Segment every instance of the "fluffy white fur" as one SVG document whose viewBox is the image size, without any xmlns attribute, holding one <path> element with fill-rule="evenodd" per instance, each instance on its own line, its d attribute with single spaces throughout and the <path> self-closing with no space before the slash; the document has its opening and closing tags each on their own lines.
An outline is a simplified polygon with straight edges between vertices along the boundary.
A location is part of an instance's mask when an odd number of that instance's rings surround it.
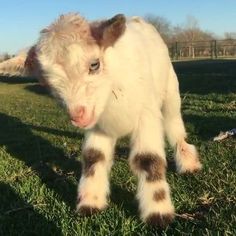
<svg viewBox="0 0 236 236">
<path fill-rule="evenodd" d="M 170 194 L 169 186 L 167 182 L 165 180 L 152 183 L 147 183 L 146 179 L 145 181 L 145 176 L 141 176 L 139 180 L 137 197 L 139 201 L 140 210 L 141 214 L 141 218 L 145 221 L 146 218 L 151 214 L 159 213 L 161 215 L 172 214 L 173 216 L 174 212 L 174 208 L 171 201 Z M 153 193 L 156 191 L 162 190 L 160 189 L 164 189 L 166 193 L 166 196 L 164 200 L 157 202 L 153 200 Z"/>
<path fill-rule="evenodd" d="M 101 209 L 107 205 L 107 196 L 109 192 L 108 174 L 112 163 L 113 151 L 116 140 L 122 136 L 131 135 L 131 145 L 130 164 L 137 153 L 154 153 L 165 161 L 164 140 L 165 133 L 173 148 L 176 149 L 176 157 L 177 167 L 180 172 L 194 171 L 201 168 L 194 146 L 185 143 L 186 133 L 180 111 L 181 104 L 179 92 L 178 81 L 170 60 L 167 47 L 154 27 L 137 17 L 127 20 L 124 32 L 109 46 L 109 41 L 103 44 L 104 37 L 99 40 L 91 33 L 94 27 L 100 23 L 89 23 L 77 14 L 70 14 L 61 17 L 43 32 L 37 45 L 38 58 L 47 81 L 53 92 L 63 100 L 69 113 L 74 116 L 81 106 L 86 108 L 86 116 L 94 120 L 82 128 L 89 130 L 83 149 L 94 148 L 100 150 L 105 156 L 105 161 L 96 164 L 94 176 L 87 177 L 82 175 L 78 189 L 80 200 L 77 210 L 84 206 Z M 174 208 L 171 202 L 169 187 L 165 179 L 151 183 L 147 182 L 145 178 L 145 173 L 138 170 L 134 170 L 139 179 L 137 196 L 140 202 L 141 219 L 145 220 L 151 214 L 174 214 Z M 157 202 L 153 201 L 153 192 L 159 189 L 165 189 L 166 197 L 163 201 Z M 98 58 L 100 62 L 100 69 L 94 74 L 89 74 L 89 66 L 93 60 Z M 81 126 L 79 121 L 77 126 Z"/>
<path fill-rule="evenodd" d="M 86 142 L 83 148 L 85 150 L 91 147 L 98 150 L 102 151 L 106 159 L 102 162 L 97 164 L 95 168 L 95 175 L 91 177 L 87 178 L 83 176 L 81 177 L 80 182 L 78 189 L 80 202 L 77 206 L 77 210 L 79 210 L 81 206 L 88 206 L 99 209 L 104 209 L 107 205 L 107 197 L 110 193 L 109 188 L 108 175 L 112 165 L 113 161 L 113 154 L 115 142 L 114 138 L 112 138 L 98 131 L 88 132 L 86 135 Z"/>
<path fill-rule="evenodd" d="M 25 69 L 25 62 L 27 55 L 26 53 L 22 53 L 12 58 L 7 60 L 0 63 L 0 75 L 15 76 L 26 76 L 27 74 L 26 70 Z"/>
</svg>

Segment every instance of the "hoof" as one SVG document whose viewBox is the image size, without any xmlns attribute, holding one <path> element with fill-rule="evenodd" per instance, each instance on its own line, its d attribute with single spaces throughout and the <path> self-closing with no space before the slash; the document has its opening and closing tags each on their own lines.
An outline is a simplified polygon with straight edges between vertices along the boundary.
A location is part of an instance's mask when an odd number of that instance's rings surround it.
<svg viewBox="0 0 236 236">
<path fill-rule="evenodd" d="M 80 208 L 76 211 L 83 216 L 91 216 L 91 215 L 99 213 L 101 210 L 95 207 L 87 206 L 86 205 L 84 206 L 78 207 Z"/>
<path fill-rule="evenodd" d="M 174 215 L 173 213 L 165 214 L 153 213 L 151 214 L 147 217 L 145 221 L 146 223 L 151 225 L 153 226 L 157 226 L 162 228 L 166 228 L 174 219 Z"/>
</svg>

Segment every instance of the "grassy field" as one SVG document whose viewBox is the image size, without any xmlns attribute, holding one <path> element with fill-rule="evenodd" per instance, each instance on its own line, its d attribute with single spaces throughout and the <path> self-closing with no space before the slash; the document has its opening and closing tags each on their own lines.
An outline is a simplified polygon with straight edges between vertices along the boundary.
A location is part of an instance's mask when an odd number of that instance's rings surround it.
<svg viewBox="0 0 236 236">
<path fill-rule="evenodd" d="M 236 61 L 230 60 L 183 62 L 175 63 L 175 68 L 179 77 L 183 104 L 183 112 L 190 141 L 198 146 L 204 168 L 200 173 L 193 175 L 180 175 L 175 172 L 172 156 L 173 152 L 167 147 L 167 154 L 169 162 L 167 178 L 172 190 L 172 196 L 177 215 L 175 221 L 164 231 L 148 226 L 140 221 L 138 217 L 137 203 L 135 199 L 136 185 L 136 178 L 132 176 L 127 164 L 128 146 L 128 139 L 120 140 L 117 147 L 116 158 L 111 174 L 111 187 L 112 191 L 109 208 L 100 214 L 85 219 L 75 213 L 76 188 L 81 171 L 80 159 L 81 155 L 81 145 L 84 134 L 72 127 L 65 113 L 44 90 L 34 82 L 26 79 L 0 77 L 0 84 L 0 235 L 6 236 L 13 235 L 140 235 L 236 235 L 236 139 L 232 138 L 219 142 L 213 142 L 212 138 L 220 132 L 236 127 Z"/>
</svg>

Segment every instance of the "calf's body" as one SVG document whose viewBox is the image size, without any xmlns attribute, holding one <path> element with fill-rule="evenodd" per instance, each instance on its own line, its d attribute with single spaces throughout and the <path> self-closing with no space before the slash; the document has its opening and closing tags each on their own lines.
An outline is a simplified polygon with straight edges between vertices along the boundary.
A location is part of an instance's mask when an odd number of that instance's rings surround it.
<svg viewBox="0 0 236 236">
<path fill-rule="evenodd" d="M 137 198 L 138 198 L 141 217 L 146 222 L 163 226 L 171 222 L 174 217 L 174 208 L 171 201 L 169 186 L 165 178 L 166 164 L 164 145 L 165 134 L 175 151 L 175 158 L 178 172 L 192 172 L 201 168 L 196 149 L 193 145 L 187 144 L 185 140 L 186 134 L 180 110 L 181 104 L 177 78 L 170 61 L 167 48 L 157 31 L 149 24 L 140 18 L 134 17 L 127 21 L 123 15 L 118 15 L 108 21 L 94 22 L 88 22 L 76 14 L 69 14 L 61 17 L 53 24 L 44 30 L 37 45 L 37 55 L 47 82 L 54 92 L 64 103 L 71 117 L 73 124 L 87 130 L 85 142 L 83 146 L 83 170 L 78 189 L 77 211 L 84 214 L 91 214 L 106 207 L 109 194 L 109 183 L 108 179 L 113 160 L 114 149 L 117 139 L 126 135 L 131 135 L 129 163 L 131 168 L 138 178 Z"/>
</svg>

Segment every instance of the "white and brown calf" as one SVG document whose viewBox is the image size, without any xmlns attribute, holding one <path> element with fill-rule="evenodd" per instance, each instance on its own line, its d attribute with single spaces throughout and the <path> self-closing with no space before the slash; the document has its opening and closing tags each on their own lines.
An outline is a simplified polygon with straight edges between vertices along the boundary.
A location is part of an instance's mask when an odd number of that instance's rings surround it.
<svg viewBox="0 0 236 236">
<path fill-rule="evenodd" d="M 149 24 L 140 18 L 134 17 L 128 20 L 122 15 L 117 15 L 108 21 L 89 22 L 77 14 L 68 14 L 62 16 L 47 28 L 42 31 L 37 46 L 36 51 L 43 75 L 54 94 L 63 101 L 74 125 L 86 130 L 86 140 L 83 146 L 83 170 L 78 189 L 78 199 L 77 208 L 80 213 L 89 214 L 102 210 L 107 206 L 107 200 L 109 193 L 109 174 L 113 161 L 114 148 L 118 138 L 127 135 L 131 136 L 131 150 L 129 160 L 131 169 L 138 176 L 138 183 L 137 196 L 142 220 L 152 224 L 164 226 L 174 219 L 174 207 L 171 200 L 169 186 L 165 178 L 166 162 L 164 147 L 165 133 L 175 152 L 175 156 L 178 172 L 193 172 L 201 168 L 197 152 L 194 146 L 186 143 L 186 133 L 180 110 L 181 104 L 177 78 L 168 55 L 167 48 L 157 31 Z"/>
</svg>

